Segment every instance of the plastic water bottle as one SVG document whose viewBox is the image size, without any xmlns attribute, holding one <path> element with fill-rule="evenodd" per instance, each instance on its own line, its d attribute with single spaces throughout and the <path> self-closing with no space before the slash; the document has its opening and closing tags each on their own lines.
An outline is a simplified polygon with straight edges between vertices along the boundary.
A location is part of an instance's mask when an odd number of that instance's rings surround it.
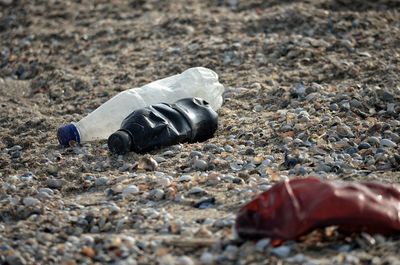
<svg viewBox="0 0 400 265">
<path fill-rule="evenodd" d="M 108 146 L 111 152 L 122 154 L 132 151 L 139 153 L 149 151 L 153 149 L 174 144 L 188 142 L 200 142 L 212 137 L 218 126 L 218 115 L 210 106 L 207 102 L 199 98 L 186 98 L 180 100 L 173 104 L 164 104 L 166 103 L 155 104 L 135 111 L 125 118 L 119 130 L 112 134 L 108 139 Z"/>
<path fill-rule="evenodd" d="M 180 99 L 187 98 L 198 97 L 206 100 L 215 111 L 221 107 L 223 101 L 222 96 L 224 89 L 223 85 L 219 83 L 217 74 L 213 71 L 209 69 L 201 67 L 195 67 L 187 70 L 179 74 L 155 81 L 139 88 L 134 88 L 121 92 L 103 104 L 78 122 L 73 122 L 59 128 L 57 132 L 58 139 L 61 145 L 68 146 L 71 140 L 78 143 L 104 139 L 106 139 L 114 132 L 119 129 L 123 120 L 131 113 L 135 110 L 143 108 L 150 105 L 163 102 L 166 103 L 173 103 Z"/>
</svg>

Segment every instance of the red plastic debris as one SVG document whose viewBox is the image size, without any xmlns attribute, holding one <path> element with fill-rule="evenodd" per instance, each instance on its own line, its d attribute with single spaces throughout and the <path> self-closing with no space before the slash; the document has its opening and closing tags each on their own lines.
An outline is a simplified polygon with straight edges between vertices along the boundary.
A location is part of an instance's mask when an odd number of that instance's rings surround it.
<svg viewBox="0 0 400 265">
<path fill-rule="evenodd" d="M 235 227 L 239 236 L 244 239 L 257 239 L 267 237 L 276 240 L 284 240 L 295 239 L 310 232 L 315 229 L 330 226 L 338 226 L 340 230 L 347 232 L 359 232 L 364 231 L 368 233 L 392 234 L 400 233 L 400 186 L 372 182 L 368 183 L 363 183 L 336 181 L 324 181 L 314 178 L 306 178 L 304 179 L 293 179 L 278 183 L 268 190 L 264 192 L 246 205 L 239 211 L 236 221 Z"/>
</svg>

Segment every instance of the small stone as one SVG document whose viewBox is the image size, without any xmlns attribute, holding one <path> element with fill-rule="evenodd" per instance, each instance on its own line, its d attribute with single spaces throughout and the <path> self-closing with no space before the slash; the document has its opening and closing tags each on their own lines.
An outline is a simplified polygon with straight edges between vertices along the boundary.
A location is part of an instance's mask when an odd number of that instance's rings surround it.
<svg viewBox="0 0 400 265">
<path fill-rule="evenodd" d="M 223 147 L 219 147 L 213 151 L 215 152 L 213 153 L 220 154 L 222 153 L 226 151 L 225 150 Z"/>
<path fill-rule="evenodd" d="M 338 111 L 339 109 L 339 108 L 338 104 L 334 103 L 333 102 L 330 106 L 330 110 L 334 111 Z"/>
<path fill-rule="evenodd" d="M 228 182 L 232 182 L 233 181 L 235 177 L 231 175 L 223 175 L 221 178 L 222 181 Z"/>
<path fill-rule="evenodd" d="M 23 200 L 23 204 L 28 207 L 31 206 L 37 205 L 41 203 L 40 202 L 38 199 L 31 197 L 25 197 Z"/>
<path fill-rule="evenodd" d="M 267 246 L 269 246 L 271 240 L 267 238 L 268 239 L 262 239 L 258 241 L 257 242 L 255 246 L 256 251 L 260 252 L 264 252 L 265 251 Z"/>
<path fill-rule="evenodd" d="M 195 264 L 191 258 L 187 256 L 181 256 L 176 259 L 176 263 L 174 264 L 179 265 L 193 265 Z"/>
<path fill-rule="evenodd" d="M 52 189 L 60 189 L 62 187 L 63 183 L 63 181 L 58 179 L 51 178 L 46 181 L 47 186 Z"/>
<path fill-rule="evenodd" d="M 271 253 L 281 258 L 285 258 L 288 257 L 291 251 L 290 247 L 286 246 L 279 246 L 281 247 L 273 248 L 271 251 Z"/>
<path fill-rule="evenodd" d="M 290 263 L 300 264 L 304 264 L 305 258 L 304 254 L 299 253 L 299 254 L 294 255 L 294 256 L 287 259 L 286 261 Z"/>
<path fill-rule="evenodd" d="M 206 192 L 203 188 L 199 187 L 195 187 L 191 188 L 188 192 L 188 194 L 193 195 L 201 195 L 206 194 Z"/>
<path fill-rule="evenodd" d="M 206 226 L 202 226 L 194 233 L 194 237 L 199 238 L 212 238 L 214 236 L 212 232 L 208 229 L 207 228 Z"/>
<path fill-rule="evenodd" d="M 258 156 L 260 155 L 256 156 L 253 158 L 253 163 L 256 165 L 258 165 L 262 163 L 264 159 L 263 156 Z"/>
<path fill-rule="evenodd" d="M 37 195 L 38 198 L 42 200 L 51 199 L 52 196 L 45 192 L 39 192 Z"/>
<path fill-rule="evenodd" d="M 381 142 L 380 141 L 377 137 L 373 136 L 369 137 L 366 139 L 366 142 L 370 143 L 372 145 L 377 145 Z"/>
<path fill-rule="evenodd" d="M 48 188 L 40 188 L 39 187 L 38 192 L 48 193 L 46 194 L 53 195 L 54 193 L 54 191 L 52 189 Z"/>
<path fill-rule="evenodd" d="M 395 147 L 398 145 L 392 141 L 388 139 L 382 139 L 380 142 L 380 146 L 383 147 Z"/>
<path fill-rule="evenodd" d="M 171 157 L 175 155 L 175 154 L 172 150 L 168 150 L 164 152 L 160 155 L 163 156 Z"/>
<path fill-rule="evenodd" d="M 359 257 L 358 257 L 354 255 L 348 254 L 346 254 L 345 257 L 345 264 L 360 264 L 360 260 Z M 388 263 L 391 264 L 395 264 L 393 263 Z M 399 264 L 398 262 L 397 264 Z"/>
<path fill-rule="evenodd" d="M 388 138 L 394 142 L 398 142 L 396 143 L 400 142 L 400 137 L 397 133 L 391 132 L 388 134 Z"/>
<path fill-rule="evenodd" d="M 216 172 L 211 172 L 207 177 L 207 184 L 212 185 L 217 185 L 221 180 L 220 174 Z"/>
<path fill-rule="evenodd" d="M 264 107 L 263 109 L 263 106 L 258 104 L 259 105 L 254 106 L 253 110 L 256 112 L 260 112 L 263 111 Z"/>
<path fill-rule="evenodd" d="M 95 180 L 95 177 L 91 175 L 86 175 L 84 178 L 84 180 L 91 181 Z"/>
<path fill-rule="evenodd" d="M 306 89 L 304 85 L 300 83 L 296 84 L 295 85 L 292 89 L 292 95 L 295 97 L 299 97 L 303 96 L 306 92 Z"/>
<path fill-rule="evenodd" d="M 282 132 L 288 132 L 293 130 L 292 126 L 288 124 L 284 124 L 279 130 Z"/>
<path fill-rule="evenodd" d="M 151 199 L 158 201 L 163 199 L 165 195 L 164 191 L 160 189 L 154 189 L 152 190 L 151 190 L 149 194 Z"/>
<path fill-rule="evenodd" d="M 359 150 L 363 149 L 367 149 L 371 148 L 371 145 L 367 142 L 362 142 L 358 145 L 358 149 L 361 149 Z"/>
<path fill-rule="evenodd" d="M 101 177 L 96 179 L 94 184 L 96 185 L 94 186 L 102 186 L 107 185 L 108 181 L 108 178 L 103 176 Z"/>
<path fill-rule="evenodd" d="M 180 182 L 187 182 L 192 180 L 192 177 L 189 175 L 183 175 L 179 177 L 178 180 Z"/>
<path fill-rule="evenodd" d="M 166 161 L 168 160 L 161 156 L 155 156 L 154 158 L 157 163 L 161 163 Z"/>
<path fill-rule="evenodd" d="M 255 154 L 255 150 L 252 148 L 247 148 L 245 151 L 245 155 L 254 155 Z"/>
<path fill-rule="evenodd" d="M 176 194 L 177 192 L 176 188 L 172 187 L 168 187 L 165 191 L 165 193 L 166 199 L 170 200 L 174 200 L 176 198 Z"/>
<path fill-rule="evenodd" d="M 213 264 L 215 259 L 214 255 L 212 253 L 208 252 L 203 252 L 201 256 L 200 255 L 200 260 L 201 264 L 210 265 L 208 264 Z"/>
<path fill-rule="evenodd" d="M 235 260 L 237 258 L 238 250 L 239 250 L 237 246 L 233 245 L 227 245 L 225 249 L 223 255 L 230 260 Z"/>
<path fill-rule="evenodd" d="M 390 92 L 386 90 L 384 92 L 383 90 L 380 94 L 379 92 L 380 95 L 379 95 L 382 100 L 388 102 L 392 102 L 394 98 L 394 97 L 393 93 Z"/>
<path fill-rule="evenodd" d="M 125 163 L 120 167 L 117 169 L 121 172 L 128 171 L 132 166 L 133 165 L 129 163 Z"/>
<path fill-rule="evenodd" d="M 387 239 L 385 238 L 386 237 L 380 234 L 377 234 L 373 236 L 373 237 L 378 244 L 385 244 L 387 241 Z"/>
<path fill-rule="evenodd" d="M 228 0 L 229 8 L 232 10 L 236 10 L 238 5 L 238 0 Z"/>
<path fill-rule="evenodd" d="M 203 153 L 199 151 L 192 151 L 189 156 L 191 158 L 198 157 L 199 158 L 203 156 Z"/>
<path fill-rule="evenodd" d="M 139 193 L 139 188 L 135 185 L 130 185 L 126 187 L 122 190 L 122 194 L 125 196 L 134 195 Z"/>
<path fill-rule="evenodd" d="M 205 198 L 200 200 L 194 204 L 194 207 L 197 208 L 202 209 L 206 209 L 211 207 L 215 205 L 215 198 L 213 197 L 209 198 Z"/>
<path fill-rule="evenodd" d="M 342 126 L 337 126 L 336 130 L 339 136 L 342 137 L 346 137 L 351 138 L 349 137 L 354 137 L 354 135 L 350 127 L 346 125 L 340 125 Z"/>
<path fill-rule="evenodd" d="M 356 99 L 352 99 L 350 102 L 351 107 L 353 108 L 357 108 L 359 109 L 363 107 L 362 103 L 358 100 Z"/>
<path fill-rule="evenodd" d="M 92 258 L 95 256 L 95 250 L 93 248 L 86 246 L 82 248 L 80 252 L 81 252 L 82 255 Z"/>
<path fill-rule="evenodd" d="M 138 163 L 138 169 L 141 169 L 151 171 L 155 171 L 157 169 L 158 165 L 157 161 L 150 157 L 145 156 L 140 159 Z"/>
<path fill-rule="evenodd" d="M 349 252 L 351 250 L 351 246 L 347 244 L 345 244 L 341 246 L 338 248 L 339 253 L 340 252 Z"/>
<path fill-rule="evenodd" d="M 238 163 L 240 162 L 235 161 L 235 162 L 230 163 L 230 168 L 235 171 L 238 171 L 242 169 L 243 168 L 242 164 Z"/>
<path fill-rule="evenodd" d="M 171 181 L 170 178 L 166 177 L 160 177 L 158 181 L 159 185 L 161 185 L 163 187 L 167 187 L 171 185 Z"/>
<path fill-rule="evenodd" d="M 234 148 L 230 145 L 225 145 L 224 148 L 226 152 L 230 153 L 234 152 Z"/>
<path fill-rule="evenodd" d="M 23 148 L 19 145 L 15 145 L 13 146 L 8 150 L 12 152 L 15 151 L 21 151 Z"/>
<path fill-rule="evenodd" d="M 32 180 L 34 176 L 31 172 L 26 172 L 26 173 L 22 175 L 19 177 L 21 181 L 28 182 Z"/>
<path fill-rule="evenodd" d="M 303 116 L 299 118 L 299 121 L 303 123 L 307 123 L 310 122 L 311 119 L 307 116 Z"/>
<path fill-rule="evenodd" d="M 388 103 L 387 106 L 387 112 L 390 113 L 395 113 L 395 106 L 397 106 L 393 103 Z"/>
<path fill-rule="evenodd" d="M 16 159 L 16 158 L 20 158 L 21 154 L 21 152 L 19 151 L 14 151 L 9 154 L 11 154 L 11 158 Z"/>
<path fill-rule="evenodd" d="M 267 184 L 261 184 L 263 185 L 259 185 L 258 187 L 260 191 L 265 191 L 269 190 L 272 186 Z"/>
<path fill-rule="evenodd" d="M 351 147 L 349 147 L 345 149 L 344 152 L 350 155 L 352 155 L 356 153 L 357 153 L 357 148 Z"/>
<path fill-rule="evenodd" d="M 237 184 L 241 185 L 239 184 L 244 184 L 244 180 L 242 178 L 238 177 L 234 178 L 232 180 L 233 183 Z"/>
<path fill-rule="evenodd" d="M 204 171 L 208 168 L 208 166 L 207 162 L 201 159 L 199 159 L 195 161 L 193 165 L 194 168 L 199 170 Z"/>
<path fill-rule="evenodd" d="M 343 110 L 350 110 L 351 107 L 349 102 L 348 101 L 344 101 L 340 103 L 340 108 Z"/>
<path fill-rule="evenodd" d="M 213 150 L 218 148 L 218 146 L 214 144 L 206 144 L 203 149 L 204 151 L 208 151 Z"/>
</svg>

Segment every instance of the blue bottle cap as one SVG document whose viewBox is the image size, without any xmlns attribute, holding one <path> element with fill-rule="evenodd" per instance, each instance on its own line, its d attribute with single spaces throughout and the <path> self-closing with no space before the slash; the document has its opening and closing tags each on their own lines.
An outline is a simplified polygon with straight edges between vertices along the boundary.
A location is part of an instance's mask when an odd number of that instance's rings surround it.
<svg viewBox="0 0 400 265">
<path fill-rule="evenodd" d="M 70 141 L 74 141 L 78 143 L 80 143 L 80 137 L 79 132 L 75 125 L 71 123 L 70 124 L 64 125 L 58 128 L 57 132 L 57 136 L 60 144 L 64 146 L 69 146 Z"/>
</svg>

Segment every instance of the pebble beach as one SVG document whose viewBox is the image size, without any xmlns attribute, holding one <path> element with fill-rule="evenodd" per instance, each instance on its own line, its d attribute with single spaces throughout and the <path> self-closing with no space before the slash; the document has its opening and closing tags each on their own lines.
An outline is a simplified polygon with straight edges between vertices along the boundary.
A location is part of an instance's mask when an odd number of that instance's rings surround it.
<svg viewBox="0 0 400 265">
<path fill-rule="evenodd" d="M 158 1 L 154 0 L 106 1 L 49 1 L 0 0 L 0 264 L 52 264 L 179 265 L 244 264 L 400 264 L 400 235 L 341 234 L 333 227 L 317 230 L 295 241 L 287 241 L 275 248 L 270 239 L 246 242 L 237 237 L 233 227 L 238 209 L 277 182 L 297 177 L 312 176 L 326 180 L 367 181 L 400 184 L 400 2 L 396 0 L 310 0 L 306 1 L 252 0 Z M 56 130 L 60 125 L 81 119 L 117 93 L 178 73 L 197 65 L 215 70 L 225 88 L 223 106 L 218 110 L 219 124 L 214 137 L 204 142 L 174 145 L 142 154 L 115 155 L 109 152 L 106 140 L 63 147 L 58 144 Z"/>
</svg>

